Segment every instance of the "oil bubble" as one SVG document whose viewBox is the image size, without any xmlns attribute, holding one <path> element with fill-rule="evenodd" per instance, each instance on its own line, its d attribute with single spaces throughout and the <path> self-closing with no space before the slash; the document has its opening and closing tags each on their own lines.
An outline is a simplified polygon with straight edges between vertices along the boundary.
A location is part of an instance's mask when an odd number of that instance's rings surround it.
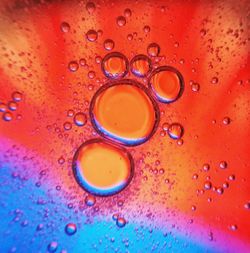
<svg viewBox="0 0 250 253">
<path fill-rule="evenodd" d="M 136 55 L 130 62 L 130 68 L 132 73 L 136 76 L 140 77 L 144 77 L 148 75 L 152 68 L 151 61 L 146 55 Z"/>
<path fill-rule="evenodd" d="M 168 132 L 168 135 L 173 139 L 179 139 L 183 136 L 184 130 L 182 126 L 183 125 L 181 125 L 178 123 L 174 123 L 170 125 L 167 132 Z"/>
</svg>

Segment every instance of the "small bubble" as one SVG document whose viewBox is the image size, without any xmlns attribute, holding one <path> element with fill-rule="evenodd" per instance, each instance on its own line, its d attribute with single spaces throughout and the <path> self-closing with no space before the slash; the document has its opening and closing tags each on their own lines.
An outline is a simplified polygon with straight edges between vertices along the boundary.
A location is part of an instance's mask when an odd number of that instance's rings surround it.
<svg viewBox="0 0 250 253">
<path fill-rule="evenodd" d="M 201 37 L 204 37 L 206 34 L 206 30 L 205 29 L 201 29 L 200 32 Z"/>
<path fill-rule="evenodd" d="M 210 181 L 206 181 L 204 184 L 204 189 L 209 190 L 212 188 L 212 183 Z"/>
<path fill-rule="evenodd" d="M 124 16 L 118 16 L 116 20 L 117 24 L 117 25 L 121 27 L 126 25 L 126 20 Z"/>
<path fill-rule="evenodd" d="M 54 241 L 50 243 L 47 248 L 49 252 L 49 253 L 53 253 L 56 252 L 56 251 L 58 247 L 58 243 Z"/>
<path fill-rule="evenodd" d="M 10 101 L 8 104 L 9 109 L 12 111 L 18 110 L 17 109 L 17 103 L 13 101 Z"/>
<path fill-rule="evenodd" d="M 192 91 L 194 92 L 198 92 L 200 89 L 200 87 L 199 83 L 193 83 L 191 86 Z"/>
<path fill-rule="evenodd" d="M 227 167 L 227 162 L 225 161 L 221 161 L 219 165 L 221 169 L 226 169 Z"/>
<path fill-rule="evenodd" d="M 216 191 L 217 191 L 218 194 L 222 195 L 224 193 L 224 189 L 222 187 L 218 187 Z"/>
<path fill-rule="evenodd" d="M 217 84 L 219 80 L 218 79 L 217 77 L 213 77 L 211 81 L 212 84 Z"/>
<path fill-rule="evenodd" d="M 72 128 L 72 124 L 69 122 L 65 122 L 63 125 L 64 129 L 68 131 L 69 130 Z"/>
<path fill-rule="evenodd" d="M 230 224 L 230 230 L 235 231 L 238 229 L 237 225 L 236 224 L 232 224 L 231 226 Z"/>
<path fill-rule="evenodd" d="M 97 199 L 93 196 L 91 195 L 87 195 L 89 196 L 86 196 L 85 200 L 85 204 L 88 206 L 93 206 L 95 204 L 96 200 Z"/>
<path fill-rule="evenodd" d="M 110 39 L 106 39 L 104 42 L 104 48 L 109 51 L 111 51 L 114 47 L 114 41 Z"/>
<path fill-rule="evenodd" d="M 66 225 L 65 228 L 65 233 L 70 236 L 76 233 L 77 232 L 77 228 L 76 224 L 72 223 L 70 223 Z"/>
<path fill-rule="evenodd" d="M 86 60 L 82 58 L 82 59 L 79 60 L 79 64 L 82 66 L 85 66 L 86 64 Z"/>
<path fill-rule="evenodd" d="M 228 117 L 224 117 L 223 120 L 223 124 L 225 125 L 229 125 L 231 121 L 232 120 Z"/>
<path fill-rule="evenodd" d="M 149 56 L 154 57 L 158 56 L 160 52 L 160 47 L 159 45 L 155 43 L 150 43 L 152 44 L 149 44 L 147 48 L 147 52 Z"/>
<path fill-rule="evenodd" d="M 137 55 L 131 60 L 130 64 L 130 68 L 132 73 L 136 76 L 140 77 L 144 77 L 148 75 L 152 68 L 151 61 L 146 55 Z"/>
<path fill-rule="evenodd" d="M 16 102 L 18 102 L 22 100 L 22 94 L 21 93 L 16 91 L 17 92 L 13 92 L 12 95 L 12 99 Z"/>
<path fill-rule="evenodd" d="M 210 170 L 210 165 L 206 163 L 204 164 L 203 165 L 203 170 L 207 172 L 208 171 Z"/>
<path fill-rule="evenodd" d="M 88 73 L 88 77 L 91 79 L 93 79 L 95 76 L 95 72 L 93 71 L 89 71 Z"/>
<path fill-rule="evenodd" d="M 129 41 L 133 40 L 133 35 L 132 34 L 128 34 L 127 37 L 127 38 Z"/>
<path fill-rule="evenodd" d="M 69 117 L 73 117 L 74 115 L 74 111 L 71 109 L 69 109 L 67 113 L 68 118 Z"/>
<path fill-rule="evenodd" d="M 128 8 L 127 7 L 124 11 L 124 16 L 126 17 L 130 17 L 132 14 L 131 10 Z"/>
<path fill-rule="evenodd" d="M 74 123 L 78 126 L 83 126 L 85 125 L 87 121 L 87 117 L 85 113 L 78 112 L 80 113 L 76 113 L 74 117 Z"/>
<path fill-rule="evenodd" d="M 233 174 L 228 177 L 228 178 L 230 181 L 234 181 L 235 179 L 235 174 L 234 176 Z"/>
<path fill-rule="evenodd" d="M 248 202 L 244 204 L 244 208 L 248 210 L 250 210 L 250 202 Z"/>
<path fill-rule="evenodd" d="M 0 112 L 6 112 L 7 108 L 6 104 L 0 102 Z"/>
<path fill-rule="evenodd" d="M 62 22 L 61 24 L 61 28 L 60 26 L 62 32 L 64 33 L 68 33 L 70 30 L 70 25 L 66 22 Z"/>
<path fill-rule="evenodd" d="M 77 62 L 75 61 L 71 61 L 70 63 L 69 61 L 68 68 L 71 72 L 76 72 L 78 70 L 79 66 Z"/>
<path fill-rule="evenodd" d="M 3 120 L 7 121 L 11 121 L 13 118 L 12 113 L 10 112 L 4 112 L 3 117 L 2 115 Z"/>
<path fill-rule="evenodd" d="M 64 157 L 62 155 L 58 160 L 59 165 L 60 164 L 63 164 L 65 161 Z"/>
<path fill-rule="evenodd" d="M 96 7 L 94 3 L 92 2 L 87 2 L 86 6 L 86 10 L 87 10 L 89 14 L 91 14 L 95 11 Z"/>
<path fill-rule="evenodd" d="M 183 136 L 184 130 L 182 126 L 178 123 L 174 123 L 170 125 L 168 129 L 168 135 L 173 139 L 179 139 Z"/>
<path fill-rule="evenodd" d="M 98 36 L 97 32 L 96 31 L 91 29 L 92 30 L 90 30 L 86 33 L 86 37 L 88 41 L 93 42 L 95 42 L 97 40 Z"/>
<path fill-rule="evenodd" d="M 146 26 L 144 26 L 143 30 L 145 33 L 149 33 L 151 29 L 150 28 L 147 24 Z"/>
<path fill-rule="evenodd" d="M 126 221 L 124 218 L 120 217 L 118 217 L 116 221 L 116 225 L 121 228 L 125 226 L 127 222 Z"/>
</svg>

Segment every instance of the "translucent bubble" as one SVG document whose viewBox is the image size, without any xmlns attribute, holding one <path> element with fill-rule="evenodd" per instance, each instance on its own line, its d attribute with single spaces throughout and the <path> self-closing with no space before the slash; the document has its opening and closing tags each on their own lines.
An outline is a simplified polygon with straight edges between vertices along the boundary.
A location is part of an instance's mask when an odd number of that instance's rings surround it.
<svg viewBox="0 0 250 253">
<path fill-rule="evenodd" d="M 176 69 L 172 67 L 168 66 L 163 66 L 154 70 L 152 73 L 149 81 L 149 85 L 153 92 L 155 96 L 160 102 L 165 103 L 170 103 L 175 101 L 179 98 L 180 98 L 183 92 L 184 88 L 184 81 L 182 76 L 180 72 Z"/>
<path fill-rule="evenodd" d="M 213 77 L 211 81 L 212 84 L 217 84 L 218 82 L 218 78 L 217 77 Z"/>
<path fill-rule="evenodd" d="M 68 69 L 72 72 L 76 72 L 78 70 L 79 66 L 77 62 L 75 61 L 70 61 L 68 65 Z"/>
<path fill-rule="evenodd" d="M 204 164 L 203 165 L 203 170 L 207 172 L 208 171 L 210 170 L 210 165 L 206 163 Z"/>
<path fill-rule="evenodd" d="M 150 28 L 147 24 L 146 26 L 144 26 L 143 30 L 145 33 L 149 33 L 151 29 Z"/>
<path fill-rule="evenodd" d="M 13 116 L 11 112 L 4 112 L 3 117 L 2 115 L 3 120 L 7 121 L 11 121 L 13 118 Z"/>
<path fill-rule="evenodd" d="M 16 102 L 20 102 L 22 99 L 22 94 L 21 93 L 16 91 L 17 92 L 13 92 L 12 95 L 12 99 Z"/>
<path fill-rule="evenodd" d="M 86 7 L 86 11 L 87 9 L 88 13 L 92 14 L 95 10 L 96 8 L 95 4 L 92 2 L 87 2 Z"/>
<path fill-rule="evenodd" d="M 95 72 L 93 71 L 89 71 L 88 73 L 88 77 L 91 79 L 95 78 Z"/>
<path fill-rule="evenodd" d="M 199 91 L 200 87 L 201 86 L 197 83 L 193 83 L 191 86 L 192 91 L 197 92 Z"/>
<path fill-rule="evenodd" d="M 126 25 L 126 20 L 124 16 L 118 16 L 116 20 L 117 24 L 117 25 L 121 27 Z"/>
<path fill-rule="evenodd" d="M 168 129 L 168 135 L 173 139 L 180 139 L 183 135 L 184 131 L 182 126 L 178 123 L 174 123 L 170 125 Z"/>
<path fill-rule="evenodd" d="M 127 7 L 124 11 L 124 16 L 126 17 L 130 17 L 132 14 L 131 10 L 128 8 Z"/>
<path fill-rule="evenodd" d="M 116 141 L 125 145 L 131 146 L 138 145 L 148 140 L 154 133 L 158 124 L 159 118 L 159 110 L 157 105 L 145 87 L 134 81 L 125 79 L 118 81 L 109 83 L 101 87 L 94 96 L 91 102 L 90 113 L 92 123 L 97 132 L 104 137 Z"/>
<path fill-rule="evenodd" d="M 210 181 L 206 181 L 204 184 L 204 188 L 207 190 L 210 190 L 212 187 L 212 183 Z"/>
<path fill-rule="evenodd" d="M 13 111 L 17 110 L 17 103 L 13 101 L 10 101 L 8 104 L 9 109 Z"/>
<path fill-rule="evenodd" d="M 248 202 L 244 204 L 244 208 L 248 210 L 250 210 L 250 202 Z"/>
<path fill-rule="evenodd" d="M 88 206 L 93 206 L 95 204 L 96 200 L 97 199 L 93 196 L 91 195 L 87 195 L 89 196 L 86 196 L 85 200 L 85 204 Z"/>
<path fill-rule="evenodd" d="M 6 112 L 7 108 L 6 104 L 0 102 L 0 112 Z"/>
<path fill-rule="evenodd" d="M 106 39 L 104 42 L 104 48 L 109 51 L 111 51 L 114 47 L 114 41 L 110 39 Z"/>
<path fill-rule="evenodd" d="M 153 43 L 149 44 L 147 48 L 147 52 L 149 56 L 154 57 L 158 56 L 160 52 L 160 46 L 156 43 Z"/>
<path fill-rule="evenodd" d="M 63 125 L 64 129 L 68 131 L 69 130 L 72 128 L 72 124 L 69 122 L 65 122 Z"/>
<path fill-rule="evenodd" d="M 107 142 L 100 139 L 94 139 L 86 142 L 81 145 L 75 154 L 73 161 L 73 170 L 75 178 L 78 184 L 85 190 L 90 193 L 95 195 L 106 196 L 112 195 L 117 193 L 124 189 L 130 182 L 133 176 L 134 166 L 132 158 L 130 154 L 123 148 Z"/>
<path fill-rule="evenodd" d="M 151 61 L 146 55 L 136 55 L 130 62 L 130 66 L 131 72 L 135 75 L 139 77 L 144 77 L 148 75 L 152 68 Z"/>
<path fill-rule="evenodd" d="M 66 22 L 62 22 L 61 24 L 61 28 L 60 26 L 62 32 L 64 33 L 68 33 L 70 30 L 70 25 Z"/>
<path fill-rule="evenodd" d="M 89 30 L 86 34 L 86 38 L 89 40 L 87 41 L 94 42 L 97 40 L 98 36 L 97 32 L 94 30 Z"/>
<path fill-rule="evenodd" d="M 117 52 L 113 52 L 108 54 L 103 58 L 101 65 L 103 73 L 109 78 L 115 79 L 123 77 L 128 73 L 128 61 L 126 57 L 122 54 Z"/>
<path fill-rule="evenodd" d="M 77 232 L 77 228 L 76 224 L 72 223 L 70 223 L 66 225 L 65 228 L 65 233 L 70 236 L 76 233 Z"/>
<path fill-rule="evenodd" d="M 225 161 L 221 161 L 219 165 L 221 169 L 226 169 L 227 167 L 227 162 Z"/>
<path fill-rule="evenodd" d="M 116 221 L 116 225 L 121 228 L 125 226 L 127 222 L 126 221 L 124 218 L 120 217 L 118 217 Z"/>
<path fill-rule="evenodd" d="M 79 60 L 79 64 L 82 66 L 86 66 L 86 60 L 82 58 L 82 59 Z"/>
<path fill-rule="evenodd" d="M 53 253 L 56 252 L 56 251 L 58 247 L 58 243 L 54 241 L 50 243 L 47 248 L 49 252 L 49 253 Z"/>
<path fill-rule="evenodd" d="M 231 225 L 230 224 L 230 228 L 232 231 L 236 231 L 238 228 L 239 227 L 235 224 Z"/>
<path fill-rule="evenodd" d="M 225 125 L 229 125 L 231 121 L 232 120 L 228 117 L 224 117 L 223 120 L 223 124 Z"/>
<path fill-rule="evenodd" d="M 80 113 L 76 113 L 74 117 L 74 123 L 78 126 L 83 126 L 85 125 L 87 121 L 87 117 L 85 113 L 78 112 Z"/>
</svg>

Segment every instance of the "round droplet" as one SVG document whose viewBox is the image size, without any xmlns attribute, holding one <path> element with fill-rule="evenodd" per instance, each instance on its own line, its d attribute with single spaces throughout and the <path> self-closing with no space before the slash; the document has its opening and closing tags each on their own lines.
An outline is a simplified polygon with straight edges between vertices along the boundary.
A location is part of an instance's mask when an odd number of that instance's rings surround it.
<svg viewBox="0 0 250 253">
<path fill-rule="evenodd" d="M 250 202 L 248 202 L 244 204 L 244 208 L 248 210 L 250 210 Z"/>
<path fill-rule="evenodd" d="M 145 33 L 149 33 L 150 32 L 150 28 L 147 24 L 146 27 L 145 25 L 143 29 Z"/>
<path fill-rule="evenodd" d="M 117 25 L 121 27 L 126 25 L 126 20 L 124 16 L 118 16 L 116 20 L 117 24 Z"/>
<path fill-rule="evenodd" d="M 128 72 L 128 61 L 126 57 L 122 54 L 117 52 L 113 52 L 106 55 L 103 59 L 101 65 L 103 73 L 109 78 L 115 79 L 118 78 L 124 77 Z"/>
<path fill-rule="evenodd" d="M 0 112 L 6 112 L 7 108 L 6 104 L 0 102 Z"/>
<path fill-rule="evenodd" d="M 49 252 L 49 253 L 53 253 L 56 252 L 56 251 L 58 247 L 58 243 L 54 241 L 50 243 L 47 248 Z"/>
<path fill-rule="evenodd" d="M 212 187 L 212 183 L 210 181 L 206 181 L 204 184 L 204 188 L 207 190 L 210 190 Z"/>
<path fill-rule="evenodd" d="M 154 70 L 151 76 L 149 81 L 149 85 L 153 92 L 155 96 L 160 102 L 165 103 L 170 103 L 175 101 L 179 98 L 180 98 L 183 92 L 184 88 L 184 81 L 182 76 L 180 72 L 176 69 L 172 67 L 168 66 L 163 66 Z"/>
<path fill-rule="evenodd" d="M 218 78 L 217 77 L 213 77 L 211 81 L 212 84 L 217 84 L 218 82 Z"/>
<path fill-rule="evenodd" d="M 132 11 L 128 8 L 127 7 L 124 11 L 124 16 L 126 17 L 130 17 L 132 15 Z"/>
<path fill-rule="evenodd" d="M 118 217 L 116 221 L 116 225 L 121 228 L 125 226 L 127 222 L 126 221 L 124 218 L 120 217 Z"/>
<path fill-rule="evenodd" d="M 76 233 L 77 232 L 77 228 L 76 224 L 72 223 L 70 223 L 66 225 L 65 228 L 65 233 L 70 236 Z"/>
<path fill-rule="evenodd" d="M 96 8 L 95 4 L 92 2 L 87 2 L 86 7 L 86 11 L 87 9 L 88 13 L 92 14 L 95 10 Z"/>
<path fill-rule="evenodd" d="M 131 72 L 135 75 L 139 77 L 143 77 L 147 76 L 149 72 L 150 72 L 152 68 L 151 64 L 151 60 L 145 55 L 137 55 L 131 60 L 130 65 Z"/>
<path fill-rule="evenodd" d="M 109 51 L 111 51 L 114 47 L 114 41 L 110 39 L 106 39 L 104 42 L 104 48 Z"/>
<path fill-rule="evenodd" d="M 17 103 L 13 101 L 10 101 L 8 104 L 9 109 L 13 111 L 17 110 Z"/>
<path fill-rule="evenodd" d="M 93 206 L 95 204 L 96 200 L 94 196 L 90 195 L 86 196 L 85 200 L 85 204 L 88 206 Z"/>
<path fill-rule="evenodd" d="M 81 145 L 77 151 L 74 157 L 73 162 L 73 170 L 75 178 L 78 184 L 84 189 L 94 195 L 107 196 L 115 194 L 119 192 L 125 188 L 130 182 L 132 178 L 133 174 L 134 167 L 132 158 L 130 154 L 123 148 L 99 139 L 94 139 L 86 142 Z"/>
<path fill-rule="evenodd" d="M 78 126 L 83 126 L 85 125 L 87 121 L 87 117 L 85 113 L 78 112 L 80 113 L 76 113 L 74 117 L 74 123 Z"/>
<path fill-rule="evenodd" d="M 21 93 L 16 91 L 17 92 L 13 92 L 12 95 L 12 99 L 16 102 L 20 102 L 22 99 L 22 94 Z"/>
<path fill-rule="evenodd" d="M 72 128 L 72 124 L 69 122 L 65 122 L 63 125 L 64 129 L 67 131 L 71 129 Z"/>
<path fill-rule="evenodd" d="M 3 120 L 7 121 L 11 121 L 13 118 L 12 113 L 10 112 L 4 112 L 3 117 L 2 115 Z"/>
<path fill-rule="evenodd" d="M 221 169 L 226 169 L 227 167 L 227 162 L 225 161 L 221 161 L 219 165 Z"/>
<path fill-rule="evenodd" d="M 200 85 L 197 83 L 193 83 L 191 86 L 192 91 L 194 92 L 198 92 L 200 88 Z"/>
<path fill-rule="evenodd" d="M 68 68 L 71 72 L 76 72 L 78 70 L 79 66 L 77 62 L 75 61 L 71 61 L 70 63 L 69 61 Z"/>
<path fill-rule="evenodd" d="M 228 117 L 224 117 L 223 120 L 223 124 L 225 125 L 229 125 L 231 121 L 232 120 Z"/>
<path fill-rule="evenodd" d="M 125 80 L 113 82 L 101 87 L 94 96 L 91 102 L 90 113 L 92 123 L 97 132 L 104 137 L 114 140 L 125 145 L 131 146 L 138 145 L 148 140 L 154 133 L 158 124 L 159 118 L 159 110 L 157 105 L 145 87 L 135 81 L 123 79 Z"/>
<path fill-rule="evenodd" d="M 94 42 L 97 40 L 98 36 L 97 32 L 94 30 L 89 30 L 86 34 L 86 38 L 89 40 L 87 41 Z"/>
<path fill-rule="evenodd" d="M 64 33 L 68 33 L 70 30 L 70 25 L 66 22 L 62 22 L 61 24 L 61 28 L 60 26 L 62 32 Z"/>
<path fill-rule="evenodd" d="M 147 48 L 147 52 L 149 56 L 154 57 L 158 56 L 160 52 L 160 47 L 159 45 L 155 43 L 150 43 L 152 44 L 149 44 Z"/>
<path fill-rule="evenodd" d="M 174 123 L 170 125 L 167 132 L 168 132 L 168 135 L 173 139 L 180 139 L 183 135 L 184 131 L 182 126 L 178 123 Z"/>
</svg>

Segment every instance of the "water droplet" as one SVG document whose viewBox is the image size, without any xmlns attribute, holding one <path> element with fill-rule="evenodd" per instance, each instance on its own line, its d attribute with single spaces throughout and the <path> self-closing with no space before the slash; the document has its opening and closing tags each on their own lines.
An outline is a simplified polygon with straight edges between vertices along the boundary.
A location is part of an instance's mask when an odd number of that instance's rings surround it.
<svg viewBox="0 0 250 253">
<path fill-rule="evenodd" d="M 184 81 L 182 76 L 180 72 L 176 69 L 172 67 L 168 66 L 163 66 L 154 70 L 150 77 L 149 84 L 154 94 L 159 101 L 163 103 L 170 103 L 175 101 L 179 98 L 180 98 L 183 92 L 184 88 Z"/>
<path fill-rule="evenodd" d="M 124 16 L 126 17 L 130 17 L 132 14 L 131 10 L 128 8 L 127 7 L 124 11 Z"/>
<path fill-rule="evenodd" d="M 109 78 L 115 79 L 118 78 L 124 77 L 128 72 L 128 61 L 126 57 L 122 54 L 117 52 L 113 52 L 108 54 L 103 58 L 101 66 L 102 68 L 103 73 Z"/>
<path fill-rule="evenodd" d="M 182 126 L 178 123 L 174 123 L 170 125 L 168 129 L 168 135 L 173 139 L 179 139 L 183 136 L 184 130 Z"/>
<path fill-rule="evenodd" d="M 203 170 L 207 172 L 208 171 L 210 170 L 210 165 L 206 163 L 204 164 L 203 165 Z"/>
<path fill-rule="evenodd" d="M 191 86 L 192 91 L 197 92 L 199 91 L 200 87 L 201 86 L 197 83 L 193 83 Z"/>
<path fill-rule="evenodd" d="M 88 77 L 91 79 L 93 79 L 95 76 L 95 72 L 93 71 L 89 71 L 88 73 Z"/>
<path fill-rule="evenodd" d="M 117 25 L 121 27 L 126 25 L 126 20 L 124 16 L 118 16 L 116 20 L 117 24 Z"/>
<path fill-rule="evenodd" d="M 17 92 L 13 92 L 12 95 L 12 99 L 16 102 L 20 102 L 22 99 L 22 94 L 21 93 L 16 91 Z"/>
<path fill-rule="evenodd" d="M 95 204 L 96 200 L 94 196 L 90 195 L 86 196 L 85 200 L 85 204 L 88 206 L 93 206 Z"/>
<path fill-rule="evenodd" d="M 7 121 L 11 121 L 13 118 L 12 113 L 10 112 L 4 112 L 3 117 L 2 115 L 3 120 Z"/>
<path fill-rule="evenodd" d="M 146 26 L 144 26 L 143 30 L 145 33 L 149 33 L 151 29 L 150 28 L 147 24 Z"/>
<path fill-rule="evenodd" d="M 233 224 L 234 225 L 230 225 L 230 230 L 235 231 L 238 229 L 237 225 Z"/>
<path fill-rule="evenodd" d="M 250 202 L 248 202 L 244 204 L 244 208 L 248 210 L 250 210 Z"/>
<path fill-rule="evenodd" d="M 68 68 L 71 72 L 76 72 L 78 70 L 79 66 L 77 62 L 75 61 L 71 61 L 70 63 L 69 61 Z"/>
<path fill-rule="evenodd" d="M 87 2 L 86 7 L 86 11 L 87 9 L 88 13 L 92 14 L 95 10 L 96 8 L 95 4 L 92 2 Z"/>
<path fill-rule="evenodd" d="M 218 194 L 222 195 L 224 193 L 224 189 L 222 187 L 218 187 L 216 190 Z"/>
<path fill-rule="evenodd" d="M 47 248 L 49 252 L 49 253 L 53 253 L 56 252 L 56 251 L 58 247 L 58 243 L 54 241 L 50 243 Z"/>
<path fill-rule="evenodd" d="M 87 117 L 85 113 L 78 112 L 80 113 L 76 113 L 74 117 L 74 123 L 78 126 L 83 126 L 85 125 L 87 121 Z"/>
<path fill-rule="evenodd" d="M 123 144 L 130 146 L 138 145 L 148 140 L 155 131 L 158 124 L 159 116 L 159 110 L 157 105 L 146 88 L 139 83 L 135 81 L 123 79 L 123 80 L 109 83 L 106 85 L 101 87 L 94 96 L 91 102 L 90 112 L 92 123 L 98 133 L 104 137 L 111 139 Z"/>
<path fill-rule="evenodd" d="M 125 226 L 127 222 L 126 221 L 123 217 L 118 217 L 116 221 L 116 225 L 121 228 Z"/>
<path fill-rule="evenodd" d="M 231 121 L 232 120 L 228 117 L 224 117 L 223 120 L 223 124 L 225 125 L 229 125 Z"/>
<path fill-rule="evenodd" d="M 154 57 L 158 56 L 160 52 L 160 46 L 156 43 L 153 43 L 149 44 L 147 48 L 147 52 L 149 56 Z"/>
<path fill-rule="evenodd" d="M 79 64 L 82 66 L 85 66 L 86 64 L 86 60 L 82 58 L 82 59 L 79 60 Z"/>
<path fill-rule="evenodd" d="M 97 32 L 94 30 L 89 30 L 86 34 L 86 38 L 89 40 L 87 41 L 94 42 L 97 40 L 98 36 Z"/>
<path fill-rule="evenodd" d="M 204 184 L 204 188 L 207 190 L 210 190 L 212 187 L 212 183 L 210 181 L 206 181 Z"/>
<path fill-rule="evenodd" d="M 66 22 L 62 22 L 61 24 L 61 28 L 60 26 L 62 32 L 64 33 L 68 33 L 70 30 L 70 25 Z"/>
<path fill-rule="evenodd" d="M 149 72 L 150 72 L 152 68 L 151 64 L 151 60 L 145 55 L 136 55 L 130 62 L 130 67 L 131 71 L 134 75 L 139 77 L 143 77 L 147 76 Z"/>
<path fill-rule="evenodd" d="M 72 124 L 69 122 L 65 122 L 63 125 L 64 129 L 68 131 L 69 130 L 72 128 Z"/>
<path fill-rule="evenodd" d="M 225 161 L 221 161 L 219 165 L 221 169 L 226 169 L 227 167 L 227 162 Z"/>
<path fill-rule="evenodd" d="M 77 151 L 74 157 L 73 162 L 73 170 L 75 178 L 77 182 L 82 188 L 91 193 L 95 195 L 106 196 L 112 195 L 117 193 L 124 189 L 130 182 L 133 176 L 133 161 L 131 155 L 123 148 L 99 139 L 93 139 L 95 140 L 90 140 L 82 144 Z"/>
<path fill-rule="evenodd" d="M 65 228 L 65 233 L 70 236 L 76 233 L 77 232 L 77 228 L 76 224 L 72 223 L 70 223 L 66 225 Z"/>
<path fill-rule="evenodd" d="M 106 39 L 104 42 L 104 48 L 109 51 L 111 51 L 114 47 L 114 41 L 110 39 Z"/>
<path fill-rule="evenodd" d="M 217 84 L 218 82 L 218 78 L 217 77 L 213 77 L 211 81 L 212 84 Z"/>
<path fill-rule="evenodd" d="M 0 102 L 0 112 L 6 112 L 7 108 L 6 104 Z"/>
</svg>

